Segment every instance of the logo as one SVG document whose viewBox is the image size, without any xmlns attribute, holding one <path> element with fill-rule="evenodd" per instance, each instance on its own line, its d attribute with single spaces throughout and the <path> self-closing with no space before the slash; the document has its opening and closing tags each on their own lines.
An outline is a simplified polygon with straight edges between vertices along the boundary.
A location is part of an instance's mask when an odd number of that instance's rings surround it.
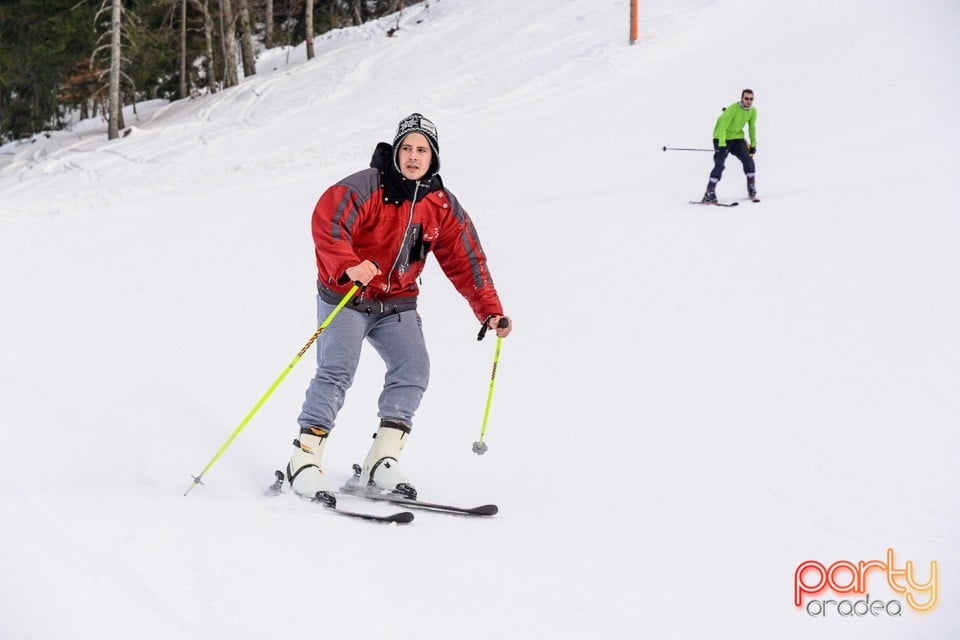
<svg viewBox="0 0 960 640">
<path fill-rule="evenodd" d="M 417 112 L 407 117 L 399 123 L 397 137 L 416 131 L 420 131 L 438 141 L 438 134 L 435 125 L 429 120 Z"/>
<path fill-rule="evenodd" d="M 938 599 L 938 563 L 932 560 L 925 576 L 920 576 L 913 561 L 907 560 L 902 567 L 897 567 L 894 550 L 888 547 L 885 560 L 861 560 L 857 562 L 846 560 L 839 560 L 827 566 L 817 560 L 808 560 L 797 566 L 794 576 L 794 603 L 797 608 L 803 608 L 811 617 L 828 617 L 833 616 L 850 617 L 881 616 L 900 617 L 904 612 L 904 600 L 908 609 L 918 613 L 927 613 L 936 606 Z M 872 598 L 867 589 L 880 587 L 884 581 L 893 592 L 891 599 Z M 854 594 L 854 599 L 826 599 L 827 591 L 842 595 Z M 819 597 L 807 599 L 808 595 Z"/>
</svg>

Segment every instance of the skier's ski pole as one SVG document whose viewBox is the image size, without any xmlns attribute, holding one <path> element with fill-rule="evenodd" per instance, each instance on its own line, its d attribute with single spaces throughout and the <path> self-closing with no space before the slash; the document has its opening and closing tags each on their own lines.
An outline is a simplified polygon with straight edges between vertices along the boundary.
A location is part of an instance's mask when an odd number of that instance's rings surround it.
<svg viewBox="0 0 960 640">
<path fill-rule="evenodd" d="M 714 149 L 696 148 L 676 148 L 664 146 L 663 151 L 671 150 L 682 151 L 693 151 L 710 152 L 714 152 Z"/>
<path fill-rule="evenodd" d="M 222 455 L 270 396 L 281 383 L 315 341 L 358 290 L 361 285 L 355 282 L 351 289 L 347 292 L 339 303 L 331 312 L 299 352 L 249 412 L 199 474 L 193 477 L 193 482 L 184 494 L 184 496 L 188 495 L 193 488 L 202 482 L 203 477 Z"/>
<path fill-rule="evenodd" d="M 478 455 L 482 455 L 487 451 L 488 447 L 483 441 L 486 429 L 492 401 L 502 339 L 498 336 L 495 349 L 492 371 L 489 387 L 486 406 L 481 429 L 480 439 L 473 443 L 472 450 Z M 509 326 L 509 321 L 505 318 L 501 318 L 498 324 L 499 329 Z M 481 331 L 481 339 L 485 331 Z"/>
</svg>

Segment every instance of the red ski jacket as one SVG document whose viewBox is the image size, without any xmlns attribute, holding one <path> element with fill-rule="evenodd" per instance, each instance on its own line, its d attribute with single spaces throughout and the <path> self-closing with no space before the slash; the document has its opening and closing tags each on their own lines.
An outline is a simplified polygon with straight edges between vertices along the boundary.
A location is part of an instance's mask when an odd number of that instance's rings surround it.
<svg viewBox="0 0 960 640">
<path fill-rule="evenodd" d="M 312 226 L 318 271 L 318 291 L 324 300 L 337 304 L 352 286 L 344 271 L 366 259 L 376 263 L 382 272 L 347 306 L 373 313 L 415 309 L 419 289 L 417 282 L 429 253 L 433 253 L 446 276 L 469 303 L 477 319 L 483 322 L 489 315 L 503 315 L 503 309 L 486 263 L 486 259 L 472 221 L 453 195 L 444 188 L 439 176 L 426 177 L 416 184 L 405 180 L 385 163 L 378 168 L 375 154 L 374 166 L 345 178 L 325 191 L 314 208 Z"/>
</svg>

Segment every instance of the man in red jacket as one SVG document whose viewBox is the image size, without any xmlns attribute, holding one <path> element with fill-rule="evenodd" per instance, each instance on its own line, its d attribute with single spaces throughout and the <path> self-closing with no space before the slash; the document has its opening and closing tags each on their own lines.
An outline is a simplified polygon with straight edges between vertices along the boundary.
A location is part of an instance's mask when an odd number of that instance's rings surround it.
<svg viewBox="0 0 960 640">
<path fill-rule="evenodd" d="M 478 321 L 501 337 L 508 336 L 513 326 L 504 313 L 475 229 L 467 213 L 441 180 L 437 129 L 431 121 L 416 112 L 400 122 L 392 145 L 378 143 L 370 168 L 351 175 L 326 190 L 315 207 L 312 222 L 318 272 L 318 318 L 325 319 L 356 282 L 364 287 L 318 337 L 317 372 L 309 385 L 299 419 L 300 431 L 286 473 L 295 493 L 309 497 L 327 489 L 321 469 L 322 452 L 358 366 L 362 342 L 367 339 L 388 367 L 379 401 L 379 426 L 361 471 L 360 486 L 416 497 L 416 490 L 400 469 L 399 456 L 411 432 L 413 418 L 429 380 L 429 360 L 416 307 L 419 291 L 417 280 L 431 251 L 450 281 L 469 303 Z"/>
</svg>

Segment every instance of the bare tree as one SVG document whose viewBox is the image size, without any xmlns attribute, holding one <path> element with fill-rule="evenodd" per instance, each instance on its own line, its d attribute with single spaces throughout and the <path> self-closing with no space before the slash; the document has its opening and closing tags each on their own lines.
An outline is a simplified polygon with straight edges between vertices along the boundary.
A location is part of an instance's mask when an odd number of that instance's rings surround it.
<svg viewBox="0 0 960 640">
<path fill-rule="evenodd" d="M 308 61 L 314 57 L 313 35 L 314 33 L 314 13 L 313 0 L 307 0 L 306 3 L 305 19 L 306 35 L 306 52 Z"/>
<path fill-rule="evenodd" d="M 403 9 L 405 8 L 405 0 L 393 0 L 389 8 L 386 13 L 388 14 L 397 13 L 397 17 L 396 26 L 389 29 L 386 31 L 388 37 L 393 37 L 400 28 L 400 23 L 402 16 Z"/>
<path fill-rule="evenodd" d="M 248 0 L 238 0 L 239 9 L 240 41 L 242 62 L 245 77 L 255 75 L 256 73 L 256 63 L 254 51 L 249 6 Z"/>
<path fill-rule="evenodd" d="M 209 8 L 209 0 L 165 0 L 173 6 L 180 5 L 180 37 L 179 60 L 179 96 L 182 100 L 190 95 L 190 62 L 188 58 L 188 32 L 195 29 L 188 29 L 187 8 L 188 4 L 199 12 L 203 17 L 203 30 L 205 42 L 205 48 L 204 63 L 208 89 L 211 93 L 215 93 L 217 89 L 217 77 L 214 50 L 214 31 L 213 20 Z"/>
<path fill-rule="evenodd" d="M 201 12 L 204 18 L 204 30 L 205 42 L 207 82 L 208 88 L 211 93 L 215 93 L 217 89 L 217 76 L 213 45 L 214 27 L 213 20 L 209 10 L 209 0 L 190 0 L 193 5 Z"/>
<path fill-rule="evenodd" d="M 353 22 L 354 26 L 358 26 L 363 24 L 363 0 L 352 0 L 352 6 Z"/>
<path fill-rule="evenodd" d="M 273 33 L 274 27 L 273 22 L 274 18 L 273 5 L 273 0 L 266 0 L 265 13 L 265 26 L 264 43 L 266 48 L 269 49 L 273 48 Z"/>
<path fill-rule="evenodd" d="M 110 57 L 111 61 L 109 75 L 109 110 L 108 139 L 114 139 L 119 137 L 120 122 L 122 118 L 120 96 L 121 47 L 121 20 L 123 7 L 120 0 L 113 0 L 111 10 L 111 32 Z"/>
<path fill-rule="evenodd" d="M 97 22 L 104 13 L 110 11 L 111 16 L 109 29 L 99 38 L 102 43 L 109 35 L 109 43 L 97 46 L 91 56 L 91 68 L 98 67 L 96 60 L 101 51 L 110 50 L 110 63 L 107 69 L 100 74 L 100 81 L 104 75 L 108 75 L 108 139 L 116 139 L 119 135 L 119 131 L 125 127 L 122 114 L 121 87 L 121 80 L 125 79 L 129 84 L 133 84 L 132 80 L 122 71 L 122 64 L 129 61 L 123 58 L 122 46 L 123 38 L 123 19 L 126 13 L 121 0 L 103 0 L 95 18 Z"/>
<path fill-rule="evenodd" d="M 236 55 L 235 20 L 231 0 L 220 0 L 221 13 L 220 17 L 221 23 L 221 32 L 223 45 L 224 67 L 224 87 L 230 87 L 235 86 L 239 83 L 236 66 Z"/>
<path fill-rule="evenodd" d="M 179 55 L 180 59 L 179 80 L 179 96 L 182 100 L 187 97 L 188 93 L 187 58 L 187 0 L 181 0 L 180 23 L 180 46 Z"/>
</svg>

